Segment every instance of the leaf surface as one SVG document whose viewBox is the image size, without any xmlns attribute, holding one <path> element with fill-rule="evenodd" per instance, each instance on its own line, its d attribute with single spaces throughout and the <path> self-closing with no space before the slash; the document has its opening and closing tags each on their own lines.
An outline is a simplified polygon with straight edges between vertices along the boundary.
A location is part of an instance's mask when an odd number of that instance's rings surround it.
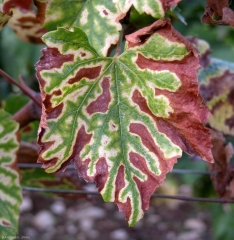
<svg viewBox="0 0 234 240">
<path fill-rule="evenodd" d="M 76 27 L 81 28 L 87 35 L 90 43 L 97 51 L 99 55 L 106 56 L 111 45 L 117 44 L 119 37 L 119 32 L 123 28 L 119 22 L 126 14 L 133 5 L 139 13 L 146 13 L 156 18 L 163 18 L 166 10 L 177 4 L 178 0 L 169 1 L 167 0 L 159 1 L 161 0 L 133 0 L 127 1 L 123 0 L 117 1 L 116 0 L 112 1 L 106 0 L 92 1 L 84 0 L 80 1 L 58 0 L 51 0 L 47 1 L 41 0 L 36 3 L 39 9 L 38 16 L 44 24 L 45 27 L 49 30 L 55 30 L 59 27 L 71 28 Z"/>
<path fill-rule="evenodd" d="M 19 179 L 19 174 L 18 170 L 16 166 L 16 152 L 18 148 L 18 141 L 16 135 L 18 128 L 18 124 L 11 120 L 11 116 L 6 112 L 0 108 L 0 210 L 0 236 L 2 239 L 6 237 L 10 239 L 14 239 L 18 231 L 19 205 L 20 207 L 22 196 L 21 189 Z"/>
<path fill-rule="evenodd" d="M 37 73 L 41 88 L 43 107 L 43 112 L 40 125 L 38 142 L 41 148 L 39 160 L 43 165 L 47 172 L 55 172 L 66 167 L 70 162 L 75 162 L 79 174 L 87 181 L 96 181 L 97 186 L 105 201 L 115 201 L 118 205 L 120 210 L 125 212 L 127 218 L 131 227 L 143 216 L 143 212 L 148 208 L 150 196 L 163 181 L 167 172 L 171 170 L 178 157 L 182 155 L 182 150 L 199 155 L 207 161 L 212 161 L 210 138 L 209 132 L 203 125 L 207 120 L 209 113 L 198 91 L 196 73 L 199 63 L 196 50 L 190 42 L 185 39 L 171 27 L 169 20 L 164 19 L 156 22 L 150 26 L 128 36 L 125 52 L 120 56 L 111 58 L 99 56 L 89 43 L 87 37 L 81 29 L 75 28 L 71 31 L 62 28 L 44 35 L 43 39 L 49 48 L 43 50 L 43 56 L 36 65 Z"/>
</svg>

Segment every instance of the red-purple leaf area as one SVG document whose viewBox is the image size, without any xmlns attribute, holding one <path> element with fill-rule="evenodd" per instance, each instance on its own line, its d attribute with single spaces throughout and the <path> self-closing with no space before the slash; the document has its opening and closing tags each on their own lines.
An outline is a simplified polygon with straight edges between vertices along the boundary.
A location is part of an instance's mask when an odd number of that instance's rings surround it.
<svg viewBox="0 0 234 240">
<path fill-rule="evenodd" d="M 8 14 L 13 16 L 12 17 L 7 19 L 4 23 L 4 25 L 8 22 L 8 23 L 20 39 L 27 42 L 39 44 L 42 44 L 41 36 L 47 31 L 41 24 L 39 20 L 37 19 L 36 14 L 32 7 L 32 0 L 18 1 L 20 0 L 6 0 L 3 4 L 3 13 L 4 13 Z M 0 21 L 4 18 L 2 17 L 1 16 Z"/>
<path fill-rule="evenodd" d="M 16 7 L 22 11 L 26 11 L 31 10 L 31 6 L 33 2 L 32 0 L 4 0 L 3 3 L 3 8 L 2 6 L 3 12 L 4 12 L 8 14 L 9 15 L 11 15 L 12 8 L 15 8 Z"/>
<path fill-rule="evenodd" d="M 161 185 L 167 173 L 172 170 L 174 164 L 181 155 L 183 150 L 190 154 L 197 154 L 205 160 L 212 162 L 211 145 L 209 132 L 203 125 L 207 120 L 209 112 L 198 92 L 198 84 L 196 74 L 199 64 L 198 53 L 191 43 L 172 28 L 169 20 L 163 19 L 126 37 L 127 41 L 124 53 L 120 56 L 111 58 L 99 56 L 89 43 L 87 37 L 81 29 L 75 28 L 71 31 L 62 28 L 44 35 L 43 39 L 49 48 L 43 49 L 43 56 L 36 65 L 37 73 L 41 89 L 43 112 L 39 130 L 38 142 L 41 148 L 38 162 L 42 163 L 47 172 L 55 172 L 74 162 L 80 176 L 89 182 L 95 181 L 98 189 L 105 201 L 114 201 L 118 206 L 120 211 L 124 211 L 131 227 L 143 216 L 144 210 L 148 209 L 150 197 L 157 187 Z"/>
<path fill-rule="evenodd" d="M 209 125 L 213 128 L 224 133 L 229 135 L 234 136 L 234 63 L 211 58 L 209 64 L 204 68 L 199 69 L 199 73 L 200 91 L 204 99 L 212 114 L 209 119 Z"/>
<path fill-rule="evenodd" d="M 207 0 L 207 2 L 205 12 L 202 19 L 202 22 L 209 24 L 228 25 L 234 27 L 234 12 L 230 7 L 232 0 Z"/>
<path fill-rule="evenodd" d="M 222 198 L 229 199 L 234 198 L 234 167 L 232 163 L 231 164 L 231 159 L 234 153 L 234 151 L 233 147 L 231 143 L 225 144 L 226 141 L 221 132 L 210 130 L 212 137 L 212 146 L 213 144 L 212 152 L 215 162 L 215 164 L 209 164 L 209 170 L 217 173 L 211 176 L 212 181 L 215 189 L 219 197 Z"/>
</svg>

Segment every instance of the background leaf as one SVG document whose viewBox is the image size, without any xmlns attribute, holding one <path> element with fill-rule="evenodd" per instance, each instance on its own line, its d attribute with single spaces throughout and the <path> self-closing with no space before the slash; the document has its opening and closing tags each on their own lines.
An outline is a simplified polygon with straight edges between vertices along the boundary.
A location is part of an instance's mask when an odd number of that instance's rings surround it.
<svg viewBox="0 0 234 240">
<path fill-rule="evenodd" d="M 205 68 L 201 68 L 199 71 L 200 91 L 204 99 L 212 114 L 209 119 L 209 123 L 211 127 L 226 134 L 234 136 L 234 98 L 233 94 L 234 90 L 234 63 L 220 60 L 218 59 L 211 59 L 209 64 Z"/>
<path fill-rule="evenodd" d="M 0 206 L 1 210 L 0 215 L 0 237 L 2 238 L 6 237 L 10 239 L 14 239 L 18 231 L 19 205 L 20 207 L 22 196 L 21 189 L 19 179 L 19 174 L 18 170 L 16 166 L 16 152 L 18 148 L 18 141 L 16 135 L 18 128 L 18 124 L 11 120 L 11 116 L 6 112 L 0 108 Z"/>
<path fill-rule="evenodd" d="M 90 43 L 96 50 L 99 55 L 106 56 L 111 45 L 116 45 L 119 39 L 119 32 L 123 28 L 119 22 L 127 13 L 131 7 L 133 5 L 140 14 L 146 13 L 156 18 L 163 18 L 166 10 L 175 5 L 179 1 L 163 1 L 157 0 L 131 1 L 110 1 L 106 0 L 94 1 L 88 1 L 84 0 L 80 1 L 56 0 L 42 1 L 37 1 L 38 11 L 38 16 L 44 24 L 45 27 L 50 31 L 55 30 L 59 27 L 63 27 L 71 29 L 75 27 L 81 28 L 87 35 Z"/>
</svg>

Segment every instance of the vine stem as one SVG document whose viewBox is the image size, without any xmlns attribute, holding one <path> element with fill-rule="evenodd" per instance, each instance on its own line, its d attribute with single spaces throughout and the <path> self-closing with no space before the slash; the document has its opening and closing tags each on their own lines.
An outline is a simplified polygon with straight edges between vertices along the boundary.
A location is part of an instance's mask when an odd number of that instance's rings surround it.
<svg viewBox="0 0 234 240">
<path fill-rule="evenodd" d="M 40 120 L 41 116 L 41 105 L 39 108 L 31 99 L 26 105 L 12 116 L 12 119 L 19 123 L 20 124 L 20 128 L 22 128 L 26 126 L 31 122 L 35 120 Z M 36 97 L 35 95 L 35 99 L 37 96 L 40 97 L 40 95 L 38 92 Z"/>
<path fill-rule="evenodd" d="M 23 79 L 21 75 L 19 75 L 19 79 L 20 83 L 16 82 L 14 79 L 1 69 L 0 70 L 0 75 L 4 77 L 6 79 L 11 83 L 18 87 L 21 91 L 31 99 L 37 106 L 41 108 L 41 101 L 38 99 L 37 94 L 36 92 L 35 92 L 27 86 Z"/>
<path fill-rule="evenodd" d="M 115 56 L 119 56 L 122 52 L 121 49 L 122 51 L 122 46 L 123 36 L 124 30 L 124 26 L 122 26 L 122 31 L 121 29 L 120 34 L 119 41 L 116 48 L 116 52 Z"/>
</svg>

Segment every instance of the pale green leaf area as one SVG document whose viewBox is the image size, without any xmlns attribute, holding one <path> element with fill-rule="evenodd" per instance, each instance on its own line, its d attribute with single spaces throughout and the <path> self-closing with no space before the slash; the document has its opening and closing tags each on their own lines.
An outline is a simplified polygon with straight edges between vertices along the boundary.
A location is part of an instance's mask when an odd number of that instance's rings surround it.
<svg viewBox="0 0 234 240">
<path fill-rule="evenodd" d="M 96 48 L 100 55 L 106 55 L 109 48 L 111 44 L 117 44 L 119 37 L 119 32 L 117 32 L 121 30 L 121 25 L 116 21 L 117 17 L 121 14 L 116 7 L 113 1 L 99 0 L 101 1 L 79 1 L 57 0 L 49 1 L 47 8 L 46 13 L 45 27 L 50 30 L 54 30 L 58 27 L 64 27 L 69 28 L 78 27 L 82 28 L 89 38 L 90 44 Z"/>
<path fill-rule="evenodd" d="M 123 0 L 117 0 L 115 1 L 118 7 L 121 11 L 122 12 L 127 13 L 131 6 L 133 6 L 137 10 L 139 14 L 141 14 L 145 13 L 157 19 L 163 18 L 165 14 L 162 3 L 160 0 L 133 0 L 129 1 Z"/>
<path fill-rule="evenodd" d="M 121 31 L 122 27 L 119 21 L 129 10 L 133 5 L 140 14 L 146 13 L 157 19 L 164 17 L 165 13 L 162 4 L 160 0 L 128 1 L 120 1 L 112 0 L 114 1 L 104 0 L 95 1 L 87 0 L 79 1 L 57 0 L 50 0 L 46 6 L 45 27 L 49 30 L 55 30 L 59 27 L 71 28 L 76 27 L 81 28 L 87 35 L 90 43 L 97 51 L 99 55 L 106 56 L 111 45 L 117 44 L 119 37 L 119 31 Z"/>
<path fill-rule="evenodd" d="M 11 17 L 10 15 L 9 17 L 9 15 L 2 12 L 0 12 L 0 30 L 5 26 Z"/>
<path fill-rule="evenodd" d="M 7 237 L 7 239 L 14 239 L 18 231 L 19 206 L 20 206 L 22 198 L 22 194 L 19 179 L 19 174 L 16 169 L 12 167 L 15 163 L 16 159 L 16 152 L 19 145 L 17 140 L 16 133 L 18 129 L 18 124 L 11 120 L 11 115 L 1 109 L 0 112 L 0 210 L 0 239 L 6 239 L 3 237 Z"/>
<path fill-rule="evenodd" d="M 62 95 L 51 97 L 52 108 L 63 102 L 62 113 L 56 118 L 47 120 L 49 128 L 45 129 L 45 133 L 42 138 L 42 142 L 55 142 L 41 156 L 46 162 L 55 157 L 59 159 L 56 164 L 47 168 L 46 172 L 56 172 L 71 156 L 79 130 L 84 127 L 87 134 L 93 134 L 90 142 L 84 146 L 80 154 L 82 160 L 91 159 L 88 169 L 87 175 L 91 177 L 95 176 L 97 162 L 102 156 L 106 159 L 108 167 L 108 178 L 101 193 L 105 201 L 115 201 L 115 181 L 119 167 L 124 166 L 125 176 L 125 187 L 120 191 L 119 202 L 127 202 L 127 197 L 131 199 L 132 212 L 128 223 L 133 226 L 143 215 L 139 190 L 133 177 L 137 177 L 141 181 L 147 181 L 147 175 L 131 163 L 129 157 L 129 152 L 135 152 L 144 158 L 148 168 L 152 173 L 159 176 L 161 172 L 158 156 L 148 150 L 144 145 L 140 136 L 129 131 L 130 124 L 134 123 L 143 125 L 151 135 L 155 144 L 159 147 L 166 159 L 181 156 L 182 150 L 170 140 L 166 135 L 159 132 L 152 117 L 141 110 L 137 104 L 133 102 L 132 97 L 135 90 L 139 91 L 146 100 L 150 111 L 157 117 L 169 118 L 169 113 L 174 111 L 170 105 L 169 99 L 163 95 L 155 96 L 155 88 L 168 90 L 174 92 L 180 87 L 181 82 L 177 75 L 167 70 L 157 71 L 139 68 L 136 63 L 137 55 L 141 54 L 151 59 L 172 61 L 181 59 L 188 52 L 183 44 L 175 44 L 155 33 L 152 37 L 141 46 L 126 51 L 119 57 L 108 58 L 100 57 L 88 42 L 87 38 L 80 29 L 74 28 L 72 32 L 61 28 L 56 31 L 48 33 L 42 38 L 49 48 L 57 48 L 62 55 L 70 54 L 74 55 L 74 60 L 63 64 L 60 69 L 43 70 L 39 72 L 45 83 L 44 92 L 50 95 L 55 91 L 60 90 Z M 100 98 L 104 91 L 102 85 L 109 84 L 110 101 L 105 111 L 92 113 L 88 110 L 91 103 Z M 100 68 L 100 72 L 96 78 L 92 79 L 83 78 L 78 82 L 68 83 L 80 70 L 88 68 Z M 162 49 L 153 53 L 150 44 L 155 43 Z"/>
</svg>

